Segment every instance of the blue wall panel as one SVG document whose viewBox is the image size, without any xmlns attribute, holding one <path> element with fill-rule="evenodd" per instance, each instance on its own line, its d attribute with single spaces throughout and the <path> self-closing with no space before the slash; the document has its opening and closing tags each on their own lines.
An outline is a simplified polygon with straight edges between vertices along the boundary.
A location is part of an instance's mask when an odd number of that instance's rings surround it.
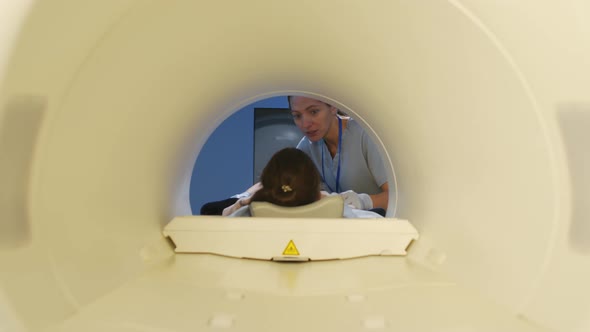
<svg viewBox="0 0 590 332">
<path fill-rule="evenodd" d="M 254 108 L 288 108 L 287 98 L 282 96 L 262 100 L 249 105 L 231 115 L 213 132 L 201 150 L 194 166 L 190 187 L 190 202 L 193 214 L 198 214 L 202 205 L 207 202 L 225 199 L 233 195 L 244 191 L 253 184 L 254 150 Z"/>
</svg>

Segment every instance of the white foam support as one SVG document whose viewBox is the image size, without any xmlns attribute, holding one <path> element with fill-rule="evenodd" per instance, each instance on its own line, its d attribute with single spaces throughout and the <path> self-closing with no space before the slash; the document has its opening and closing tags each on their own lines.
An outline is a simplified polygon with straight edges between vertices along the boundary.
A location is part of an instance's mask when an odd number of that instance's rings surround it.
<svg viewBox="0 0 590 332">
<path fill-rule="evenodd" d="M 213 253 L 233 257 L 269 260 L 319 260 L 342 259 L 374 255 L 406 255 L 406 250 L 412 241 L 418 239 L 418 232 L 407 220 L 391 218 L 367 219 L 313 219 L 275 218 L 228 218 L 212 216 L 186 216 L 174 218 L 164 229 L 163 233 L 171 239 L 176 246 L 175 251 L 179 253 Z M 295 250 L 286 250 L 291 240 L 295 244 Z"/>
</svg>

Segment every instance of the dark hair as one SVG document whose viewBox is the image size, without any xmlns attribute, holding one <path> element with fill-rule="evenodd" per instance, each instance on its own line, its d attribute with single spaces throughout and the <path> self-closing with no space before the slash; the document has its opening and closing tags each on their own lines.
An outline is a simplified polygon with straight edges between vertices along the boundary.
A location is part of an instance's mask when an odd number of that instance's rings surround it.
<svg viewBox="0 0 590 332">
<path fill-rule="evenodd" d="M 289 147 L 280 150 L 273 155 L 263 170 L 260 179 L 263 188 L 254 194 L 251 201 L 262 201 L 269 202 L 276 205 L 292 207 L 304 205 L 312 203 L 319 199 L 320 185 L 320 176 L 315 165 L 309 156 L 304 152 L 296 148 Z"/>
</svg>

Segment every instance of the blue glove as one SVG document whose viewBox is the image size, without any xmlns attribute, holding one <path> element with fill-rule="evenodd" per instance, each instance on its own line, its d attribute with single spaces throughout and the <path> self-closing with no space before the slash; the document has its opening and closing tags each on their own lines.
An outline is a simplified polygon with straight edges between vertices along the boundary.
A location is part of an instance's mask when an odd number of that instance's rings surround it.
<svg viewBox="0 0 590 332">
<path fill-rule="evenodd" d="M 368 194 L 361 193 L 357 193 L 351 190 L 340 193 L 344 200 L 344 203 L 356 209 L 364 210 L 368 210 L 373 208 L 373 204 L 372 200 Z"/>
</svg>

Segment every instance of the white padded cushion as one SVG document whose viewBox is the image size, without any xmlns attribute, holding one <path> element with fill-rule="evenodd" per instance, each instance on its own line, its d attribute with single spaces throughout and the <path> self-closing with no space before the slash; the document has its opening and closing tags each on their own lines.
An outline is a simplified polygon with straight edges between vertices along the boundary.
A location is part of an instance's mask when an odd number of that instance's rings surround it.
<svg viewBox="0 0 590 332">
<path fill-rule="evenodd" d="M 287 218 L 343 218 L 344 201 L 340 195 L 334 195 L 325 197 L 313 203 L 296 207 L 285 207 L 276 205 L 266 202 L 253 202 L 249 204 L 252 217 L 264 217 Z"/>
</svg>

